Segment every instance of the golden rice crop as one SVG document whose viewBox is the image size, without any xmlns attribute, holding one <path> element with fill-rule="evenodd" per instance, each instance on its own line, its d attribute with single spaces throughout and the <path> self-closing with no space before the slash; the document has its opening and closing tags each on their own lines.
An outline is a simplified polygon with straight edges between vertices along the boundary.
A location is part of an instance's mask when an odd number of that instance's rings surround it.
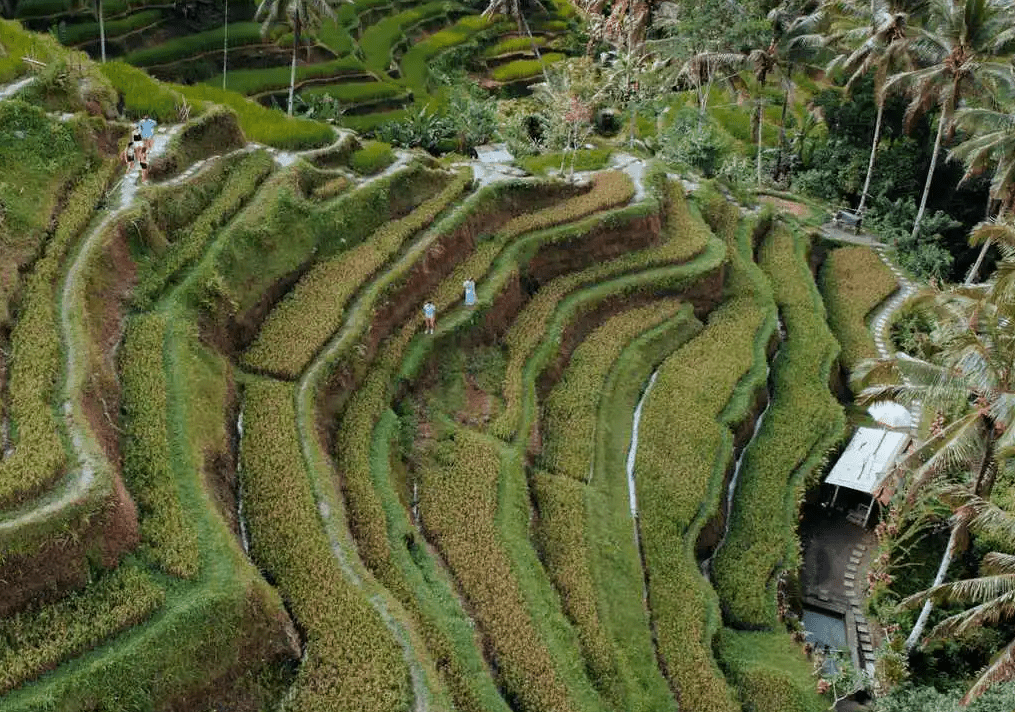
<svg viewBox="0 0 1015 712">
<path fill-rule="evenodd" d="M 75 240 L 87 225 L 116 167 L 115 161 L 107 161 L 80 181 L 71 192 L 66 207 L 58 218 L 56 230 L 26 283 L 17 322 L 12 332 L 9 377 L 10 415 L 16 447 L 13 453 L 0 462 L 0 508 L 6 508 L 26 500 L 49 486 L 67 470 L 67 454 L 60 434 L 61 422 L 53 407 L 62 364 L 60 331 L 55 307 L 56 289 L 64 260 Z"/>
<path fill-rule="evenodd" d="M 524 599 L 496 525 L 501 461 L 498 445 L 483 436 L 464 429 L 454 431 L 453 440 L 442 443 L 441 461 L 428 461 L 422 468 L 421 515 L 425 529 L 443 555 L 472 606 L 490 656 L 497 662 L 496 673 L 506 696 L 525 712 L 561 711 L 576 709 L 525 606 Z"/>
<path fill-rule="evenodd" d="M 772 230 L 760 251 L 760 264 L 769 277 L 788 335 L 773 369 L 774 392 L 770 408 L 754 442 L 746 450 L 730 518 L 730 528 L 724 545 L 716 555 L 713 578 L 726 614 L 735 624 L 757 628 L 777 626 L 774 574 L 793 561 L 797 550 L 795 535 L 797 501 L 804 478 L 840 436 L 844 427 L 843 410 L 828 389 L 829 372 L 839 349 L 825 322 L 824 311 L 798 238 L 781 224 Z"/>
<path fill-rule="evenodd" d="M 406 240 L 428 225 L 453 201 L 458 198 L 471 182 L 471 173 L 461 170 L 440 193 L 400 220 L 388 222 L 364 242 L 346 253 L 319 263 L 304 276 L 290 294 L 269 314 L 256 340 L 243 357 L 246 363 L 292 378 L 296 377 L 340 325 L 349 302 L 365 281 L 398 252 Z"/>
<path fill-rule="evenodd" d="M 829 699 L 817 693 L 812 663 L 808 660 L 801 649 L 786 632 L 760 632 L 738 631 L 726 628 L 721 631 L 718 641 L 718 653 L 731 679 L 740 691 L 741 697 L 757 712 L 820 712 L 829 709 Z"/>
<path fill-rule="evenodd" d="M 898 289 L 898 283 L 891 271 L 870 247 L 850 246 L 833 250 L 827 257 L 821 272 L 821 289 L 827 311 L 829 325 L 841 347 L 840 361 L 850 370 L 861 360 L 878 357 L 877 349 L 867 323 L 867 318 L 876 307 Z"/>
<path fill-rule="evenodd" d="M 307 632 L 308 650 L 294 689 L 292 704 L 294 709 L 328 712 L 339 709 L 399 711 L 408 708 L 408 671 L 399 646 L 364 593 L 347 578 L 332 552 L 317 515 L 313 493 L 302 465 L 292 390 L 288 384 L 264 380 L 248 385 L 244 408 L 244 434 L 241 450 L 246 515 L 250 524 L 252 552 L 259 564 L 272 576 L 299 624 Z"/>
<path fill-rule="evenodd" d="M 142 548 L 168 573 L 187 578 L 195 577 L 199 563 L 199 550 L 193 524 L 184 514 L 177 492 L 177 484 L 171 470 L 168 436 L 166 380 L 163 362 L 163 344 L 167 319 L 162 314 L 144 314 L 132 319 L 127 329 L 120 355 L 124 419 L 124 478 L 139 508 Z"/>
<path fill-rule="evenodd" d="M 614 361 L 633 338 L 672 317 L 679 311 L 686 311 L 690 308 L 671 298 L 629 310 L 611 318 L 587 337 L 575 350 L 559 382 L 549 394 L 544 405 L 544 444 L 542 465 L 553 472 L 580 480 L 588 479 L 594 451 L 594 434 L 600 394 L 607 375 Z"/>
<path fill-rule="evenodd" d="M 542 288 L 519 315 L 504 339 L 509 354 L 504 387 L 505 409 L 491 425 L 491 431 L 506 440 L 514 436 L 520 414 L 522 391 L 522 372 L 526 361 L 543 338 L 544 325 L 561 298 L 583 284 L 596 284 L 615 276 L 656 266 L 682 263 L 700 253 L 712 238 L 708 229 L 699 219 L 692 219 L 681 192 L 669 185 L 668 190 L 668 216 L 664 230 L 665 239 L 658 245 L 629 253 L 581 272 L 568 274 L 553 280 Z M 655 205 L 646 202 L 646 208 L 632 209 L 623 214 L 633 219 L 655 209 Z M 623 218 L 619 211 L 614 215 L 604 214 L 601 219 L 615 222 Z M 582 224 L 581 228 L 592 229 L 592 220 Z"/>
<path fill-rule="evenodd" d="M 166 593 L 149 575 L 132 566 L 122 566 L 81 591 L 73 593 L 55 603 L 17 613 L 0 620 L 0 639 L 6 642 L 0 649 L 0 694 L 5 692 L 53 668 L 63 660 L 78 655 L 118 632 L 142 621 L 164 603 Z"/>
</svg>

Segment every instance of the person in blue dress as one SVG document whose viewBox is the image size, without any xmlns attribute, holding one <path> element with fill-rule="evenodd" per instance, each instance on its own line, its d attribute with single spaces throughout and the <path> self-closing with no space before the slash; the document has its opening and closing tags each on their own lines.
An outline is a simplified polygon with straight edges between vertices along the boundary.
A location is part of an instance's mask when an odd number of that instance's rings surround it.
<svg viewBox="0 0 1015 712">
<path fill-rule="evenodd" d="M 463 285 L 465 292 L 464 297 L 466 306 L 474 306 L 476 302 L 475 282 L 470 278 L 465 281 Z"/>
<path fill-rule="evenodd" d="M 138 128 L 140 132 L 143 141 L 147 150 L 150 151 L 152 147 L 154 139 L 154 133 L 157 123 L 146 114 L 138 124 Z"/>
<path fill-rule="evenodd" d="M 426 333 L 433 334 L 435 326 L 435 305 L 429 301 L 424 304 L 423 309 L 426 325 Z"/>
</svg>

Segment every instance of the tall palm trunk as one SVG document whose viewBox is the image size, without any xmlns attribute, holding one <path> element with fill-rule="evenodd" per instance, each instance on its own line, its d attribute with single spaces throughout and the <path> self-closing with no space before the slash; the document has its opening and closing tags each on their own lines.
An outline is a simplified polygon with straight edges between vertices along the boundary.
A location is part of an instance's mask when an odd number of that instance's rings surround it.
<svg viewBox="0 0 1015 712">
<path fill-rule="evenodd" d="M 536 58 L 540 65 L 542 73 L 544 77 L 544 81 L 549 85 L 549 78 L 546 66 L 535 42 L 534 37 L 521 9 L 516 2 L 515 7 L 517 15 L 517 20 L 518 28 L 520 33 L 524 31 L 530 42 L 530 46 Z"/>
<path fill-rule="evenodd" d="M 981 267 L 989 246 L 992 244 L 990 239 L 986 239 L 977 258 L 977 259 L 971 268 L 965 280 L 965 285 L 969 285 L 974 282 Z M 1005 211 L 1003 208 L 998 215 L 998 220 L 1004 219 Z M 988 219 L 989 217 L 989 212 L 990 198 L 988 198 Z"/>
<path fill-rule="evenodd" d="M 227 57 L 228 45 L 228 8 L 229 0 L 224 0 L 224 22 L 223 27 L 224 31 L 223 50 L 223 70 L 222 89 L 226 90 Z"/>
<path fill-rule="evenodd" d="M 956 521 L 953 525 L 950 534 L 948 543 L 932 585 L 937 586 L 943 583 L 946 574 L 951 562 L 954 552 L 957 547 L 960 531 L 964 526 L 963 522 Z M 920 640 L 933 607 L 933 603 L 929 598 L 924 604 L 918 619 L 904 645 L 906 651 L 911 650 Z"/>
<path fill-rule="evenodd" d="M 289 116 L 293 115 L 294 91 L 298 46 L 299 48 L 300 38 L 301 23 L 298 16 L 294 22 L 294 42 L 291 66 L 291 73 L 287 112 Z"/>
<path fill-rule="evenodd" d="M 762 131 L 763 117 L 764 99 L 762 94 L 758 100 L 757 144 L 757 159 L 756 163 L 757 177 L 757 184 L 760 186 L 762 182 Z"/>
<path fill-rule="evenodd" d="M 790 96 L 790 87 L 792 68 L 791 66 L 786 70 L 790 73 L 783 77 L 785 84 L 784 97 L 784 101 L 781 113 L 778 149 L 776 165 L 774 171 L 774 179 L 777 180 L 781 177 L 782 173 L 784 146 L 786 139 L 786 131 L 785 126 L 786 122 L 786 118 Z"/>
<path fill-rule="evenodd" d="M 104 27 L 104 23 L 103 4 L 102 0 L 97 0 L 98 10 L 98 16 L 100 31 L 100 40 L 101 62 L 106 63 L 106 41 Z"/>
<path fill-rule="evenodd" d="M 884 101 L 879 102 L 872 145 L 867 172 L 858 208 L 858 214 L 863 215 L 865 208 L 869 190 L 877 149 L 879 144 L 884 107 Z"/>
<path fill-rule="evenodd" d="M 939 126 L 933 150 L 931 163 L 927 176 L 921 201 L 911 235 L 914 240 L 918 233 L 920 224 L 924 214 L 934 173 L 936 166 L 945 126 L 949 121 L 951 113 L 946 105 L 942 110 L 941 116 L 939 120 Z"/>
</svg>

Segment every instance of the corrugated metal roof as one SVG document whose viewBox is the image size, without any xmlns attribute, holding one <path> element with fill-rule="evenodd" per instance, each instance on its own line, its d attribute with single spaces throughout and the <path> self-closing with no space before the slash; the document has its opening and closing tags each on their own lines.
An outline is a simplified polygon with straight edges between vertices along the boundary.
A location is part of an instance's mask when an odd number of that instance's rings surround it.
<svg viewBox="0 0 1015 712">
<path fill-rule="evenodd" d="M 860 427 L 825 480 L 826 483 L 872 494 L 878 489 L 903 452 L 910 439 L 907 433 L 875 428 Z"/>
</svg>

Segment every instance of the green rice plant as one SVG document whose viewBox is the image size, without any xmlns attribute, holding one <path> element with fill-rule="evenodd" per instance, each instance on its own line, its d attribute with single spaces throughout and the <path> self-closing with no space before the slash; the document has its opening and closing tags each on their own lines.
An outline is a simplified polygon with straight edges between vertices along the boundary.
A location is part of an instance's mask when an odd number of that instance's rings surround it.
<svg viewBox="0 0 1015 712">
<path fill-rule="evenodd" d="M 306 88 L 300 91 L 300 96 L 305 99 L 328 96 L 340 103 L 353 105 L 358 104 L 365 104 L 398 97 L 405 98 L 409 95 L 403 87 L 395 83 L 373 81 L 369 82 L 329 84 Z"/>
<path fill-rule="evenodd" d="M 120 19 L 105 21 L 105 32 L 107 41 L 120 36 L 160 22 L 162 18 L 162 12 L 158 10 L 148 10 L 132 14 Z M 98 22 L 92 23 L 80 23 L 68 25 L 63 31 L 58 33 L 61 41 L 67 45 L 74 45 L 96 40 L 100 38 L 100 28 Z"/>
<path fill-rule="evenodd" d="M 334 20 L 328 19 L 323 22 L 316 35 L 317 41 L 324 45 L 338 56 L 349 55 L 355 51 L 356 43 L 350 34 L 342 17 Z M 352 4 L 342 4 L 336 10 L 336 14 L 342 14 L 343 10 L 351 14 Z"/>
<path fill-rule="evenodd" d="M 399 122 L 408 119 L 408 113 L 406 109 L 402 108 L 359 115 L 352 115 L 346 114 L 340 117 L 339 122 L 341 126 L 351 129 L 361 134 L 368 134 L 381 125 L 390 122 Z"/>
<path fill-rule="evenodd" d="M 560 380 L 547 397 L 543 407 L 543 448 L 540 465 L 553 473 L 582 481 L 589 479 L 593 462 L 596 422 L 602 386 L 614 362 L 626 345 L 638 335 L 681 312 L 687 317 L 688 306 L 675 299 L 664 299 L 646 306 L 631 309 L 611 318 L 588 336 L 574 352 Z"/>
<path fill-rule="evenodd" d="M 612 153 L 611 149 L 606 148 L 598 149 L 582 149 L 566 155 L 560 152 L 541 154 L 534 156 L 521 158 L 516 161 L 521 168 L 534 175 L 542 175 L 551 170 L 560 170 L 562 162 L 566 171 L 572 167 L 572 158 L 574 162 L 573 167 L 575 171 L 593 171 L 605 168 Z"/>
<path fill-rule="evenodd" d="M 72 0 L 19 0 L 15 13 L 16 17 L 23 18 L 42 17 L 66 12 L 70 10 L 73 5 Z"/>
<path fill-rule="evenodd" d="M 645 605 L 645 575 L 638 545 L 633 535 L 635 523 L 630 513 L 626 463 L 636 405 L 648 376 L 667 356 L 700 331 L 702 324 L 681 311 L 673 319 L 643 334 L 627 345 L 615 363 L 603 385 L 597 416 L 594 466 L 585 501 L 588 561 L 595 586 L 601 622 L 614 647 L 615 661 L 619 672 L 615 708 L 632 709 L 673 710 L 678 705 L 658 663 L 649 612 Z"/>
<path fill-rule="evenodd" d="M 27 281 L 22 295 L 19 316 L 11 335 L 11 355 L 8 387 L 14 451 L 0 462 L 0 508 L 6 508 L 36 496 L 66 472 L 68 464 L 66 448 L 61 434 L 61 420 L 56 411 L 58 381 L 62 366 L 60 330 L 54 305 L 63 263 L 78 237 L 91 219 L 93 210 L 101 199 L 116 168 L 115 162 L 107 161 L 98 166 L 75 186 L 68 199 L 67 206 L 58 218 L 56 229 Z"/>
<path fill-rule="evenodd" d="M 491 432 L 507 440 L 514 439 L 523 395 L 522 374 L 527 360 L 542 338 L 543 330 L 540 326 L 554 311 L 560 298 L 583 284 L 590 284 L 637 269 L 684 262 L 703 252 L 714 239 L 701 221 L 692 221 L 681 191 L 674 186 L 662 187 L 655 183 L 655 196 L 640 204 L 570 225 L 566 229 L 567 237 L 577 238 L 578 244 L 596 229 L 614 228 L 628 221 L 644 218 L 658 213 L 662 197 L 667 196 L 668 210 L 674 213 L 667 219 L 666 228 L 657 246 L 629 253 L 585 271 L 564 276 L 543 287 L 515 321 L 503 340 L 508 352 L 508 361 L 504 384 L 505 409 L 491 425 Z"/>
<path fill-rule="evenodd" d="M 221 178 L 224 182 L 219 193 L 205 210 L 191 223 L 174 237 L 166 251 L 143 265 L 139 271 L 133 300 L 142 309 L 149 309 L 158 297 L 182 270 L 199 258 L 212 236 L 240 210 L 274 168 L 274 160 L 267 152 L 257 151 L 247 155 Z"/>
<path fill-rule="evenodd" d="M 4 50 L 0 55 L 0 82 L 7 83 L 30 72 L 30 65 L 21 59 L 26 56 L 44 62 L 48 62 L 56 58 L 68 56 L 68 52 L 55 38 L 48 34 L 33 33 L 24 29 L 19 22 L 0 18 L 0 46 Z"/>
<path fill-rule="evenodd" d="M 898 289 L 898 282 L 891 271 L 871 248 L 860 246 L 836 248 L 827 256 L 820 275 L 820 284 L 830 328 L 841 346 L 840 362 L 850 371 L 862 360 L 879 356 L 867 321 L 874 309 Z"/>
<path fill-rule="evenodd" d="M 6 642 L 0 652 L 0 695 L 53 668 L 63 660 L 81 653 L 116 633 L 143 621 L 165 602 L 165 592 L 151 576 L 132 566 L 123 566 L 105 575 L 82 591 L 74 593 L 56 603 L 21 612 L 0 620 L 0 638 Z"/>
<path fill-rule="evenodd" d="M 341 323 L 351 298 L 373 274 L 399 251 L 407 240 L 430 223 L 467 189 L 471 181 L 471 172 L 461 171 L 439 193 L 402 219 L 386 223 L 367 240 L 341 255 L 319 263 L 305 275 L 287 297 L 269 314 L 256 340 L 244 355 L 243 360 L 250 367 L 295 378 L 301 372 Z M 432 179 L 444 184 L 443 176 L 434 175 Z"/>
<path fill-rule="evenodd" d="M 521 52 L 530 54 L 533 43 L 540 48 L 546 46 L 546 38 L 541 36 L 536 36 L 531 39 L 527 37 L 512 37 L 504 38 L 483 50 L 482 55 L 485 58 L 493 58 L 501 55 Z"/>
<path fill-rule="evenodd" d="M 550 52 L 541 55 L 541 60 L 531 59 L 519 59 L 497 66 L 491 70 L 490 77 L 495 81 L 505 83 L 529 79 L 541 75 L 544 66 L 548 66 L 565 59 L 566 55 L 555 52 Z"/>
<path fill-rule="evenodd" d="M 220 52 L 223 45 L 224 27 L 218 27 L 211 30 L 177 37 L 161 44 L 136 50 L 125 55 L 124 61 L 134 66 L 149 67 L 167 64 L 207 52 Z M 261 33 L 261 24 L 254 22 L 241 22 L 228 25 L 228 40 L 231 47 L 260 44 L 265 41 Z"/>
<path fill-rule="evenodd" d="M 246 497 L 245 510 L 250 524 L 252 553 L 263 568 L 270 573 L 300 625 L 308 634 L 307 656 L 300 669 L 291 702 L 295 709 L 320 710 L 350 709 L 369 710 L 406 710 L 409 696 L 408 671 L 397 643 L 362 591 L 352 583 L 336 559 L 318 521 L 314 496 L 303 469 L 291 388 L 288 384 L 260 379 L 247 385 L 244 403 L 244 434 L 241 446 L 242 474 Z"/>
<path fill-rule="evenodd" d="M 395 45 L 409 29 L 427 20 L 443 16 L 457 7 L 455 3 L 443 0 L 423 4 L 385 17 L 365 30 L 359 40 L 366 67 L 380 77 L 386 75 L 392 60 L 392 52 Z"/>
<path fill-rule="evenodd" d="M 334 131 L 326 124 L 301 118 L 289 117 L 282 112 L 264 107 L 238 93 L 205 85 L 173 86 L 193 104 L 215 103 L 227 106 L 236 112 L 241 129 L 248 140 L 261 143 L 278 148 L 294 150 L 322 147 L 335 139 Z"/>
<path fill-rule="evenodd" d="M 122 61 L 111 61 L 100 65 L 99 69 L 123 98 L 125 115 L 135 120 L 147 115 L 162 123 L 178 121 L 178 108 L 183 102 L 183 96 L 166 85 L 151 77 L 143 71 Z"/>
<path fill-rule="evenodd" d="M 166 383 L 163 361 L 163 345 L 167 320 L 163 313 L 137 315 L 129 322 L 120 355 L 124 424 L 123 457 L 124 479 L 138 506 L 141 535 L 141 552 L 168 573 L 185 578 L 193 578 L 197 574 L 200 556 L 196 531 L 184 513 L 170 463 Z"/>
<path fill-rule="evenodd" d="M 825 321 L 824 309 L 809 269 L 802 241 L 783 225 L 775 225 L 761 247 L 759 263 L 770 279 L 788 336 L 772 369 L 773 396 L 763 424 L 744 454 L 737 491 L 731 508 L 728 535 L 715 557 L 713 580 L 722 603 L 724 616 L 734 627 L 775 628 L 778 624 L 775 583 L 781 570 L 794 567 L 798 551 L 796 529 L 798 504 L 804 482 L 842 435 L 846 424 L 842 408 L 829 390 L 830 368 L 840 350 Z M 800 423 L 810 423 L 811 427 L 801 428 Z"/>
<path fill-rule="evenodd" d="M 400 61 L 400 68 L 403 82 L 415 92 L 418 98 L 427 94 L 427 78 L 429 74 L 429 62 L 443 51 L 465 43 L 496 24 L 490 19 L 475 15 L 467 15 L 460 18 L 452 25 L 442 29 L 430 36 L 415 43 L 405 52 Z"/>
<path fill-rule="evenodd" d="M 350 187 L 351 183 L 349 179 L 344 176 L 338 176 L 327 181 L 313 189 L 313 197 L 318 200 L 329 200 L 342 194 Z"/>
<path fill-rule="evenodd" d="M 429 537 L 439 549 L 472 607 L 497 666 L 498 680 L 506 695 L 523 712 L 550 710 L 566 711 L 578 709 L 526 607 L 523 593 L 502 540 L 502 534 L 497 525 L 501 474 L 501 452 L 496 442 L 466 429 L 454 429 L 453 438 L 439 444 L 441 449 L 425 463 L 420 474 L 422 482 L 420 504 L 423 525 Z"/>
<path fill-rule="evenodd" d="M 393 163 L 396 159 L 390 144 L 378 141 L 366 141 L 361 148 L 354 152 L 349 158 L 349 166 L 352 170 L 361 175 L 371 175 L 379 172 Z"/>
<path fill-rule="evenodd" d="M 731 682 L 736 685 L 745 704 L 757 712 L 820 712 L 829 709 L 829 699 L 817 692 L 812 666 L 799 646 L 784 632 L 743 632 L 724 628 L 718 637 L 718 651 Z"/>
<path fill-rule="evenodd" d="M 234 69 L 229 71 L 226 78 L 228 90 L 245 95 L 259 94 L 270 90 L 288 88 L 291 76 L 290 66 L 284 66 L 250 69 Z M 355 57 L 347 56 L 329 61 L 311 64 L 297 65 L 296 76 L 297 89 L 309 80 L 319 79 L 348 74 L 364 72 L 363 63 Z M 202 82 L 213 87 L 222 87 L 222 74 L 217 74 Z"/>
</svg>

